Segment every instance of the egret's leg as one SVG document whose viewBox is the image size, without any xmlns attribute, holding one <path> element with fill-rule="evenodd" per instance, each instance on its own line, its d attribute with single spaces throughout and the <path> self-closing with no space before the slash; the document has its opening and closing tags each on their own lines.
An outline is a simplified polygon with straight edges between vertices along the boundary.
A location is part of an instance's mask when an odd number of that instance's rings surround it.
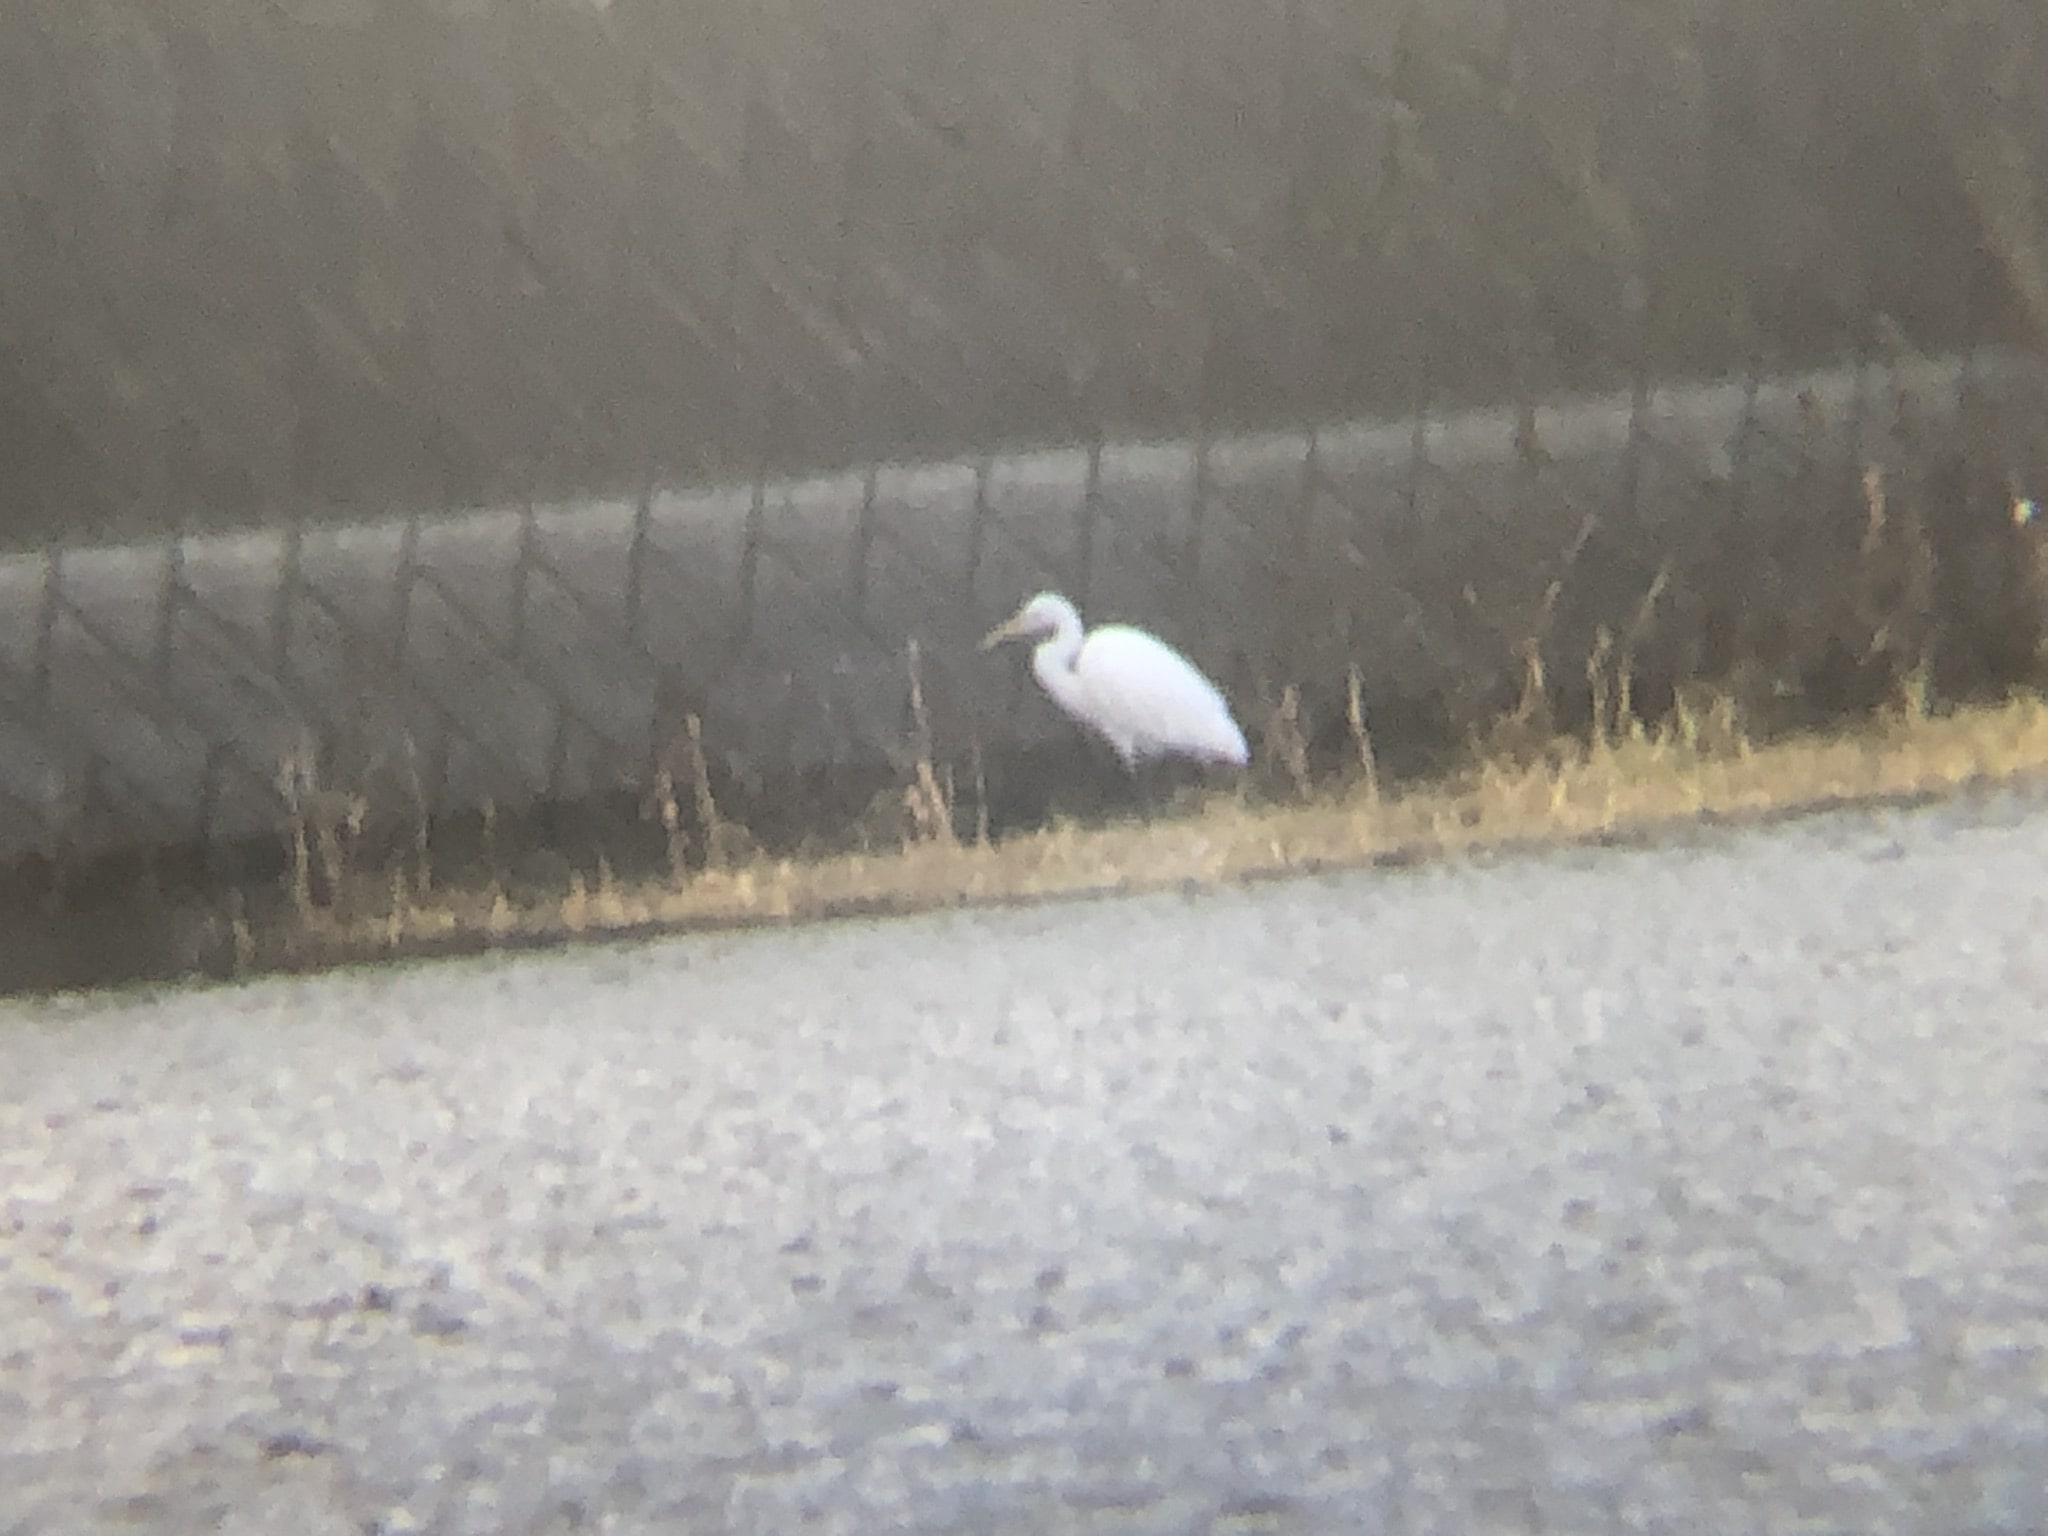
<svg viewBox="0 0 2048 1536">
<path fill-rule="evenodd" d="M 1186 765 L 1171 759 L 1159 759 L 1137 765 L 1132 773 L 1133 795 L 1142 818 L 1148 821 L 1156 821 L 1170 817 L 1181 810 L 1182 792 L 1186 785 Z"/>
<path fill-rule="evenodd" d="M 1126 792 L 1126 799 L 1132 811 L 1139 820 L 1151 820 L 1154 814 L 1153 769 L 1157 766 L 1120 755 Z"/>
</svg>

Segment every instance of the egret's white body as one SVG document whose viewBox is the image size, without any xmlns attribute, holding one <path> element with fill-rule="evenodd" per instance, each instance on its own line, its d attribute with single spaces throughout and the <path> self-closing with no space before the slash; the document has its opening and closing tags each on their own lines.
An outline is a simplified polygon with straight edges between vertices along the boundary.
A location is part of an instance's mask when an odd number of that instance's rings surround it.
<svg viewBox="0 0 2048 1536">
<path fill-rule="evenodd" d="M 1064 596 L 1046 591 L 1034 597 L 983 641 L 983 650 L 1008 639 L 1034 639 L 1033 672 L 1046 693 L 1071 718 L 1103 739 L 1130 771 L 1146 760 L 1174 757 L 1241 766 L 1250 758 L 1246 741 L 1219 689 L 1181 654 L 1148 632 L 1122 624 L 1103 625 L 1085 633 L 1078 610 Z"/>
</svg>

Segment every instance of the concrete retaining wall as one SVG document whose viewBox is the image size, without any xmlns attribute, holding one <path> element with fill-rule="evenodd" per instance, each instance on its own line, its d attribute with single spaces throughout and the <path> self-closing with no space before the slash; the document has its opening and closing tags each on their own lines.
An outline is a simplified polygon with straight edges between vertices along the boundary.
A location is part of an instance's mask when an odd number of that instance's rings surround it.
<svg viewBox="0 0 2048 1536">
<path fill-rule="evenodd" d="M 901 772 L 913 752 L 906 651 L 916 642 L 938 755 L 1001 764 L 1073 735 L 1037 698 L 1018 657 L 977 655 L 974 637 L 1035 588 L 1062 587 L 1094 618 L 1123 617 L 1160 629 L 1224 681 L 1255 736 L 1282 684 L 1296 683 L 1324 722 L 1352 664 L 1384 732 L 1447 739 L 1482 725 L 1515 695 L 1530 644 L 1569 693 L 1602 626 L 1619 638 L 1647 693 L 1696 677 L 1764 699 L 1890 683 L 1924 660 L 1958 690 L 2031 677 L 2041 618 L 2030 498 L 2048 495 L 2048 365 L 2002 352 L 1683 387 L 1430 419 L 1344 423 L 1307 433 L 997 453 L 974 461 L 885 465 L 837 477 L 657 491 L 636 499 L 207 536 L 0 560 L 0 856 L 229 841 L 274 832 L 292 792 L 345 789 L 388 809 L 432 812 L 574 800 L 640 785 L 677 754 L 690 714 L 720 775 L 766 794 L 793 776 Z"/>
</svg>

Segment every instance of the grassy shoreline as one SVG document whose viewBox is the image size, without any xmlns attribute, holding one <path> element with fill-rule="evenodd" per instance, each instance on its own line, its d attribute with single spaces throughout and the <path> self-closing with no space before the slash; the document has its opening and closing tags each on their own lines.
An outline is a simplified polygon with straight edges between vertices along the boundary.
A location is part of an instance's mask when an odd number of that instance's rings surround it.
<svg viewBox="0 0 2048 1536">
<path fill-rule="evenodd" d="M 1325 871 L 1592 842 L 1637 841 L 1702 824 L 1758 822 L 1853 804 L 1914 801 L 2048 773 L 2048 700 L 2023 695 L 1999 705 L 1965 707 L 1940 716 L 1902 709 L 1834 731 L 1754 745 L 1729 726 L 1708 730 L 1689 719 L 1661 728 L 1632 727 L 1612 738 L 1553 742 L 1538 753 L 1496 756 L 1442 780 L 1381 791 L 1367 770 L 1348 784 L 1285 804 L 1260 804 L 1239 793 L 1209 795 L 1192 812 L 1155 821 L 1056 826 L 990 841 L 958 839 L 946 819 L 924 818 L 921 834 L 888 851 L 785 858 L 756 855 L 725 867 L 695 868 L 651 880 L 569 875 L 566 889 L 513 898 L 497 880 L 417 893 L 391 874 L 354 876 L 384 899 L 322 906 L 289 902 L 260 917 L 216 910 L 201 917 L 194 949 L 216 957 L 195 969 L 239 975 L 391 960 L 1000 904 L 1009 905 L 1250 882 Z"/>
</svg>

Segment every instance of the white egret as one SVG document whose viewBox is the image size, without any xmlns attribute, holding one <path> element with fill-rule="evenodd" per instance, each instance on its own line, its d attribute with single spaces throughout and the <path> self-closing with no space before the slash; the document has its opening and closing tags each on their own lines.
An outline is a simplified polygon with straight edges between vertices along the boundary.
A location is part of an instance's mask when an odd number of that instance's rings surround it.
<svg viewBox="0 0 2048 1536">
<path fill-rule="evenodd" d="M 1031 665 L 1046 694 L 1072 719 L 1105 740 L 1130 772 L 1149 759 L 1173 758 L 1243 766 L 1250 758 L 1246 741 L 1219 689 L 1181 654 L 1150 633 L 1124 624 L 1102 625 L 1084 634 L 1081 617 L 1072 603 L 1056 592 L 1042 592 L 1028 600 L 1013 617 L 990 632 L 980 644 L 984 651 L 1013 638 L 1037 641 Z"/>
</svg>

